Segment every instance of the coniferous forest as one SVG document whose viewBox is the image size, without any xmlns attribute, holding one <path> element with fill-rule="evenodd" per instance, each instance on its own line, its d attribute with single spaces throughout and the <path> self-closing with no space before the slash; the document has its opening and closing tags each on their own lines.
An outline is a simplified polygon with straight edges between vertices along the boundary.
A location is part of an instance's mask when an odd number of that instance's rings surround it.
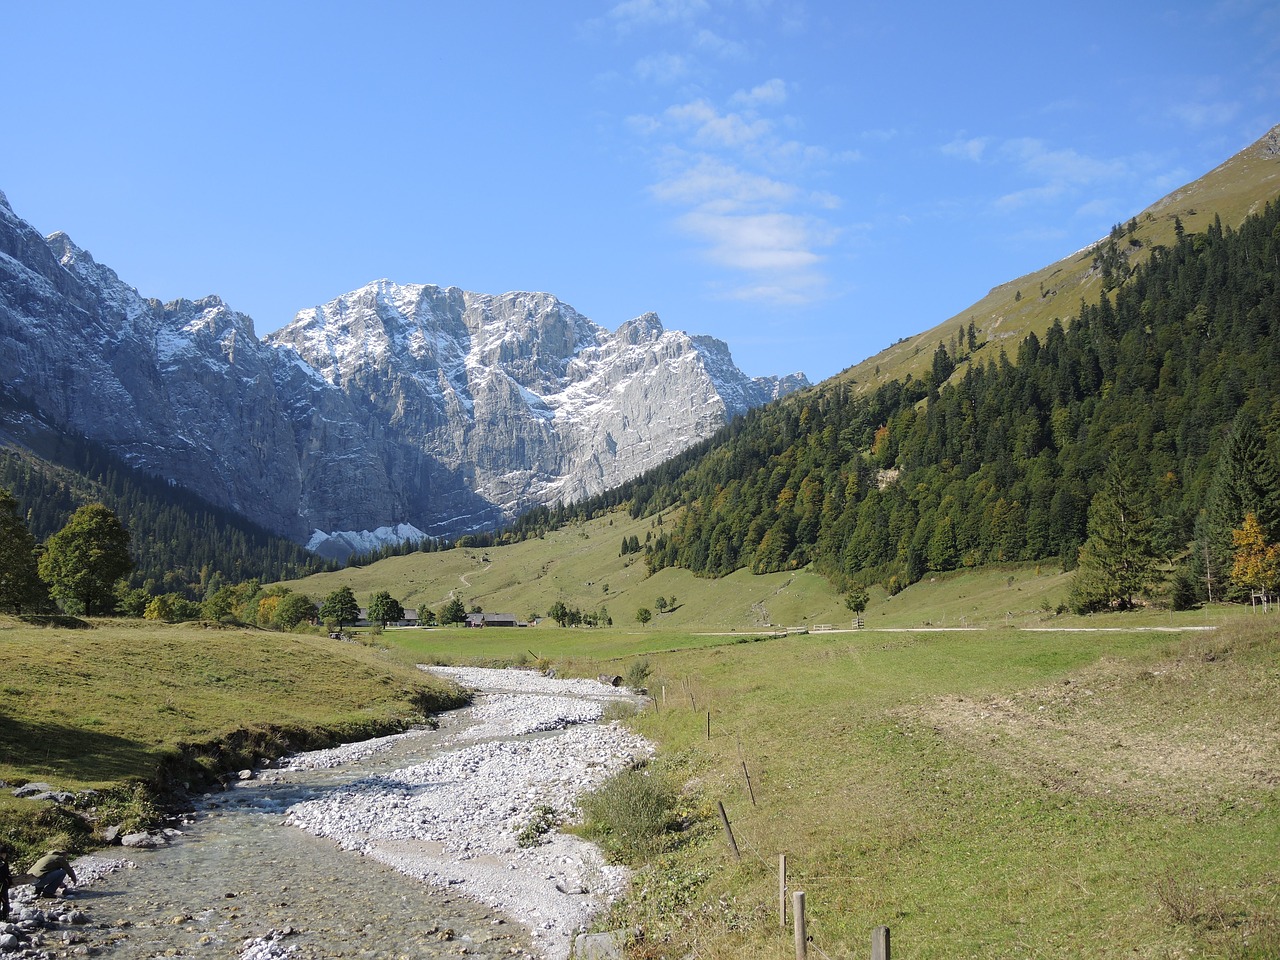
<svg viewBox="0 0 1280 960">
<path fill-rule="evenodd" d="M 676 566 L 713 577 L 744 567 L 763 574 L 811 563 L 843 588 L 880 581 L 893 592 L 931 572 L 1002 561 L 1053 561 L 1072 569 L 1090 534 L 1090 511 L 1120 506 L 1139 521 L 1138 546 L 1150 563 L 1177 574 L 1160 578 L 1175 605 L 1241 594 L 1231 579 L 1232 532 L 1252 512 L 1272 545 L 1280 533 L 1280 294 L 1280 205 L 1272 203 L 1234 230 L 1215 223 L 1205 234 L 1179 234 L 1173 248 L 1155 247 L 1148 261 L 1119 280 L 1099 301 L 1006 351 L 974 357 L 974 330 L 959 330 L 949 344 L 939 344 L 928 377 L 886 384 L 868 396 L 837 380 L 741 417 L 709 442 L 603 498 L 609 502 L 629 502 L 635 516 L 685 507 L 646 550 L 649 569 Z M 1113 504 L 1116 489 L 1125 491 L 1123 504 Z"/>
<path fill-rule="evenodd" d="M 308 553 L 303 547 L 260 528 L 232 512 L 214 506 L 189 492 L 131 468 L 108 452 L 81 438 L 61 436 L 40 457 L 10 448 L 0 450 L 0 489 L 8 489 L 21 507 L 23 522 L 38 542 L 56 533 L 80 505 L 101 501 L 117 515 L 130 534 L 129 550 L 134 562 L 130 583 L 151 593 L 174 592 L 201 599 L 213 584 L 257 579 L 267 582 L 297 577 L 335 566 Z"/>
</svg>

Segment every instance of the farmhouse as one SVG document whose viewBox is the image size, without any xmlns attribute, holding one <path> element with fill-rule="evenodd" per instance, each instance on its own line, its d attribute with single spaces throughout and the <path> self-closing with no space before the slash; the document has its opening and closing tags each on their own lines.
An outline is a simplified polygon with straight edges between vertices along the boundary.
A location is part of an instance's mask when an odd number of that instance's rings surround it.
<svg viewBox="0 0 1280 960">
<path fill-rule="evenodd" d="M 498 613 L 494 614 L 486 613 L 470 613 L 467 617 L 464 625 L 469 628 L 482 628 L 487 626 L 510 627 L 519 627 L 528 625 L 519 621 L 514 615 Z"/>
<path fill-rule="evenodd" d="M 403 619 L 387 621 L 387 626 L 408 627 L 419 626 L 418 610 L 405 608 Z M 371 625 L 368 619 L 368 609 L 362 606 L 359 610 L 359 616 L 354 626 L 363 627 Z"/>
</svg>

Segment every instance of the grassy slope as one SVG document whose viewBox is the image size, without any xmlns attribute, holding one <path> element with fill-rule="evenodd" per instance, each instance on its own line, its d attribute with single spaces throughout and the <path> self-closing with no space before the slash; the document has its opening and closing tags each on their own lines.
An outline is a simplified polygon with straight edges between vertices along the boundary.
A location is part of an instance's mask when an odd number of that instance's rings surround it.
<svg viewBox="0 0 1280 960">
<path fill-rule="evenodd" d="M 418 714 L 412 703 L 419 694 L 445 701 L 444 688 L 398 658 L 375 649 L 318 637 L 239 630 L 206 630 L 197 625 L 162 626 L 140 621 L 99 622 L 95 629 L 42 629 L 0 616 L 0 782 L 44 781 L 61 790 L 108 788 L 132 781 L 150 781 L 175 758 L 181 745 L 212 744 L 243 731 L 257 736 L 257 741 L 244 747 L 247 757 L 228 750 L 221 763 L 247 764 L 255 751 L 282 753 L 286 737 L 293 743 L 358 738 L 389 729 Z M 44 805 L 0 792 L 0 839 L 19 840 L 13 824 L 30 818 Z M 217 763 L 212 747 L 204 764 L 214 774 Z"/>
<path fill-rule="evenodd" d="M 1002 346 L 1013 359 L 1017 345 L 1029 332 L 1044 333 L 1056 318 L 1066 322 L 1078 312 L 1080 301 L 1097 302 L 1102 293 L 1101 279 L 1091 271 L 1093 247 L 1072 254 L 1037 271 L 995 287 L 984 298 L 940 324 L 877 353 L 839 375 L 868 390 L 911 374 L 921 378 L 929 371 L 937 345 L 949 343 L 956 330 L 973 322 L 985 346 L 975 353 L 973 363 L 997 357 Z M 1171 245 L 1174 238 L 1174 217 L 1180 218 L 1187 233 L 1203 232 L 1218 214 L 1223 224 L 1234 226 L 1280 195 L 1280 152 L 1267 153 L 1268 146 L 1275 152 L 1277 129 L 1197 180 L 1172 193 L 1138 214 L 1136 236 L 1144 245 L 1130 260 L 1132 266 L 1143 261 L 1154 244 Z M 955 375 L 962 376 L 966 366 L 961 364 Z"/>
<path fill-rule="evenodd" d="M 722 579 L 698 578 L 683 570 L 666 569 L 648 577 L 641 555 L 620 556 L 621 539 L 634 535 L 641 541 L 654 529 L 651 519 L 633 520 L 622 510 L 608 516 L 550 533 L 544 538 L 492 549 L 465 549 L 392 558 L 367 567 L 320 574 L 289 583 L 291 587 L 319 600 L 342 584 L 350 585 L 362 605 L 374 591 L 386 589 L 407 607 L 439 609 L 453 594 L 490 612 L 544 615 L 556 600 L 585 611 L 606 607 L 616 627 L 644 636 L 666 632 L 759 634 L 783 628 L 849 627 L 851 615 L 829 583 L 810 569 L 760 576 L 742 570 Z M 1072 578 L 1049 563 L 998 566 L 931 576 L 891 599 L 876 586 L 864 618 L 867 627 L 1022 625 L 1082 625 L 1100 621 L 1054 613 L 1066 600 Z M 1126 621 L 1170 625 L 1203 623 L 1205 612 L 1151 612 L 1135 615 Z M 543 636 L 553 625 L 546 623 L 523 633 L 534 653 L 542 654 Z M 644 606 L 655 612 L 655 619 L 643 629 L 634 621 L 637 608 Z M 657 617 L 657 597 L 676 598 L 676 609 Z M 1234 615 L 1226 607 L 1212 616 Z"/>
</svg>

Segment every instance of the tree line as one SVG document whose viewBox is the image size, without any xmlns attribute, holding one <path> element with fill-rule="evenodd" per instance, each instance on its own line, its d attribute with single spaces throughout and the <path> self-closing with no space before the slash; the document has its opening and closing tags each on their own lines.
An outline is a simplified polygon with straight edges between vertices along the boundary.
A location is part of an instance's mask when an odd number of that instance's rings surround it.
<svg viewBox="0 0 1280 960">
<path fill-rule="evenodd" d="M 111 510 L 131 532 L 130 553 L 133 562 L 128 575 L 132 587 L 146 589 L 149 594 L 173 592 L 195 601 L 204 596 L 215 576 L 234 582 L 255 578 L 267 583 L 340 568 L 340 564 L 311 555 L 300 545 L 273 534 L 230 511 L 215 506 L 188 491 L 124 464 L 119 458 L 83 437 L 60 436 L 40 442 L 40 456 L 13 448 L 0 449 L 0 485 L 16 498 L 25 524 L 37 540 L 43 541 L 62 527 L 80 506 L 97 502 Z"/>
<path fill-rule="evenodd" d="M 759 574 L 812 564 L 846 591 L 878 581 L 893 592 L 933 572 L 1001 561 L 1058 561 L 1066 570 L 1088 561 L 1080 580 L 1097 580 L 1095 561 L 1116 555 L 1099 537 L 1117 508 L 1135 519 L 1123 552 L 1142 557 L 1141 589 L 1120 596 L 1083 588 L 1073 600 L 1081 610 L 1121 607 L 1160 587 L 1174 604 L 1247 597 L 1269 568 L 1247 577 L 1236 563 L 1240 536 L 1261 538 L 1263 558 L 1280 535 L 1280 292 L 1280 207 L 1273 203 L 1232 231 L 1216 220 L 1202 235 L 1181 233 L 1173 247 L 1155 246 L 1147 262 L 1131 271 L 1112 270 L 1112 290 L 1017 345 L 1015 354 L 974 355 L 972 331 L 962 329 L 937 347 L 929 375 L 883 385 L 867 396 L 847 382 L 832 382 L 741 416 L 703 445 L 608 494 L 608 502 L 628 502 L 633 516 L 672 514 L 672 519 L 643 551 L 650 571 L 676 565 L 706 576 L 722 576 L 746 566 Z M 574 509 L 589 516 L 606 504 L 604 497 Z"/>
</svg>

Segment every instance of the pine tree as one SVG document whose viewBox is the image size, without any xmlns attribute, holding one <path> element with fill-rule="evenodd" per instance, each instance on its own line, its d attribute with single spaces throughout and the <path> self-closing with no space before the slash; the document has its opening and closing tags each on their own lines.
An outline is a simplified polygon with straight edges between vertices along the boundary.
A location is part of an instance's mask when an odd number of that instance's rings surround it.
<svg viewBox="0 0 1280 960">
<path fill-rule="evenodd" d="M 38 573 L 35 541 L 19 513 L 17 502 L 8 490 L 0 488 L 0 608 L 6 608 L 17 614 L 39 608 L 48 601 L 47 588 Z"/>
</svg>

